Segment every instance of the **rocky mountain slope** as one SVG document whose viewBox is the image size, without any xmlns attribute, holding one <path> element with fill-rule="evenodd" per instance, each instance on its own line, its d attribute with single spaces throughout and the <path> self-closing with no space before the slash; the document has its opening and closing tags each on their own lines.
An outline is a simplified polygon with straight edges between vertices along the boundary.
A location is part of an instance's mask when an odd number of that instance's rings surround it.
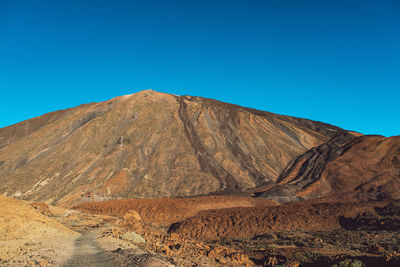
<svg viewBox="0 0 400 267">
<path fill-rule="evenodd" d="M 259 195 L 266 197 L 289 197 L 287 196 L 307 198 L 324 197 L 332 196 L 333 198 L 356 197 L 360 199 L 400 199 L 400 136 L 396 136 L 388 138 L 380 136 L 361 136 L 356 138 L 346 135 L 341 137 L 333 139 L 319 146 L 308 151 L 302 155 L 294 159 L 281 174 L 277 180 L 277 184 L 269 188 Z"/>
<path fill-rule="evenodd" d="M 7 127 L 0 130 L 0 193 L 8 196 L 68 205 L 77 204 L 87 196 L 96 200 L 120 197 L 157 197 L 188 196 L 215 193 L 243 193 L 255 188 L 273 184 L 291 160 L 311 149 L 339 136 L 349 135 L 347 131 L 328 124 L 255 110 L 200 97 L 178 96 L 148 90 L 131 95 L 118 97 L 105 102 L 86 104 L 73 108 L 54 112 Z"/>
</svg>

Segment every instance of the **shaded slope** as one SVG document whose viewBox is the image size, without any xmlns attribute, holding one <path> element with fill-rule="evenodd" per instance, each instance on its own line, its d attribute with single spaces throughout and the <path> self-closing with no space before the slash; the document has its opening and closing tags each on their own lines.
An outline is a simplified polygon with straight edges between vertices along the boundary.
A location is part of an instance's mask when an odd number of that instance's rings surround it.
<svg viewBox="0 0 400 267">
<path fill-rule="evenodd" d="M 178 96 L 160 93 L 149 90 L 99 103 L 93 103 L 66 110 L 50 113 L 0 130 L 0 193 L 22 198 L 63 203 L 70 206 L 82 200 L 82 195 L 93 194 L 97 200 L 118 197 L 160 197 L 185 196 L 214 193 L 239 193 L 251 188 L 274 182 L 290 160 L 302 154 L 308 150 L 346 132 L 340 128 L 322 123 L 255 110 L 200 97 Z"/>
<path fill-rule="evenodd" d="M 310 150 L 293 160 L 277 179 L 278 185 L 272 187 L 259 195 L 266 197 L 275 197 L 281 195 L 289 195 L 308 198 L 313 197 L 321 197 L 330 195 L 333 197 L 343 197 L 343 193 L 350 197 L 373 199 L 379 198 L 400 199 L 400 136 L 387 138 L 380 136 L 367 136 L 355 137 L 344 135 L 344 136 L 332 139 L 328 142 Z"/>
</svg>

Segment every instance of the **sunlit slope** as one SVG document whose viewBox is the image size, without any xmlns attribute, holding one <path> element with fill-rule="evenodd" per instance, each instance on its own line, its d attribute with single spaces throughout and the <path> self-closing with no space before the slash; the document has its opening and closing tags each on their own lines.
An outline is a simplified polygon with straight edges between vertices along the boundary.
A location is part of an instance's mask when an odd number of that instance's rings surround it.
<svg viewBox="0 0 400 267">
<path fill-rule="evenodd" d="M 185 96 L 177 96 L 148 90 L 131 95 L 118 97 L 109 101 L 82 105 L 78 107 L 51 113 L 4 128 L 0 130 L 0 193 L 20 198 L 74 204 L 81 199 L 82 194 L 92 193 L 97 199 L 120 197 L 160 197 L 185 196 L 214 193 L 239 193 L 254 187 L 274 182 L 290 160 L 310 149 L 347 132 L 339 128 L 318 122 L 268 113 L 204 98 Z"/>
</svg>

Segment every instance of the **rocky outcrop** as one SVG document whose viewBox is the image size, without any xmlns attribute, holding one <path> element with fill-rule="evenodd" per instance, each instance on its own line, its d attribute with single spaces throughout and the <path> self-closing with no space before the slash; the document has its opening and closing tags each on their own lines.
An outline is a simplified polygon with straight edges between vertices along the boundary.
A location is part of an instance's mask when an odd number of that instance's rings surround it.
<svg viewBox="0 0 400 267">
<path fill-rule="evenodd" d="M 178 235 L 182 237 L 205 241 L 229 239 L 245 239 L 263 235 L 268 233 L 284 231 L 329 231 L 342 228 L 341 221 L 342 217 L 352 217 L 365 212 L 372 212 L 377 204 L 369 202 L 349 202 L 323 203 L 301 202 L 295 202 L 277 206 L 253 207 L 242 207 L 214 210 L 208 210 L 200 212 L 194 216 L 173 224 L 169 228 L 169 233 Z M 378 205 L 384 206 L 388 204 L 383 202 Z"/>
</svg>

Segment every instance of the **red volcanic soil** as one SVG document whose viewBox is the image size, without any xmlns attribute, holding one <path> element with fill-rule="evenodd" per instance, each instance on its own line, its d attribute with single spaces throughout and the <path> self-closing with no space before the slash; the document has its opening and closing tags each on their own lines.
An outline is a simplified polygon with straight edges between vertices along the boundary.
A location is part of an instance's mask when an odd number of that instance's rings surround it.
<svg viewBox="0 0 400 267">
<path fill-rule="evenodd" d="M 171 226 L 169 232 L 179 234 L 180 237 L 201 240 L 219 240 L 225 238 L 249 238 L 271 232 L 278 231 L 320 231 L 331 230 L 341 228 L 341 222 L 345 218 L 353 217 L 359 214 L 366 212 L 374 213 L 374 208 L 383 206 L 388 203 L 380 202 L 313 203 L 300 202 L 278 206 L 264 207 L 236 208 L 232 208 L 216 210 L 201 211 L 195 216 L 182 221 Z"/>
<path fill-rule="evenodd" d="M 134 210 L 139 213 L 144 221 L 157 224 L 166 225 L 183 220 L 196 215 L 199 211 L 221 209 L 233 207 L 249 207 L 272 206 L 276 205 L 276 203 L 266 199 L 258 199 L 246 197 L 226 196 L 203 196 L 205 197 L 185 198 L 169 198 L 147 199 L 127 199 L 113 200 L 101 202 L 89 203 L 84 203 L 76 206 L 75 208 L 86 212 L 99 214 L 114 215 L 122 217 L 130 210 Z"/>
</svg>

